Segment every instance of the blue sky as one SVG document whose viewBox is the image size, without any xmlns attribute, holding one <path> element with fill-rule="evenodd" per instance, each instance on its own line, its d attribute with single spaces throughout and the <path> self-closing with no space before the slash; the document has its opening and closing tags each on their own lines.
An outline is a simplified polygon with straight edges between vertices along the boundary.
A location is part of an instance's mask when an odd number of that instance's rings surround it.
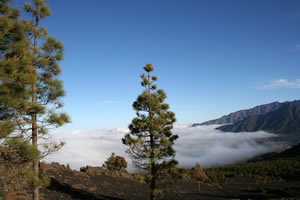
<svg viewBox="0 0 300 200">
<path fill-rule="evenodd" d="M 164 89 L 168 96 L 166 100 L 176 114 L 178 123 L 203 122 L 237 110 L 249 108 L 261 104 L 277 101 L 300 99 L 300 11 L 300 0 L 226 0 L 87 0 L 47 0 L 54 13 L 43 21 L 50 34 L 63 42 L 65 47 L 65 56 L 61 64 L 63 71 L 62 77 L 67 95 L 64 99 L 65 106 L 63 110 L 68 112 L 72 119 L 72 123 L 65 126 L 62 130 L 82 130 L 102 128 L 127 127 L 135 113 L 132 109 L 132 103 L 142 91 L 139 75 L 143 73 L 142 67 L 149 62 L 155 66 L 154 74 L 159 76 L 158 87 Z M 19 0 L 16 2 L 20 8 L 24 1 Z"/>
</svg>

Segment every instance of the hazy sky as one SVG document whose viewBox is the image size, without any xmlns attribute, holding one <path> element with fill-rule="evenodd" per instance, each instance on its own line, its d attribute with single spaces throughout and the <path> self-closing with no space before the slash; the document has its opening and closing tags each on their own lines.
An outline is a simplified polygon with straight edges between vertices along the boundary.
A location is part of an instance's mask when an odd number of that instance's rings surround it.
<svg viewBox="0 0 300 200">
<path fill-rule="evenodd" d="M 269 102 L 299 99 L 300 85 L 300 1 L 294 0 L 218 0 L 85 0 L 47 0 L 53 12 L 52 16 L 43 21 L 50 34 L 63 42 L 65 47 L 65 57 L 61 64 L 63 71 L 62 77 L 67 95 L 64 99 L 65 109 L 72 118 L 73 123 L 65 126 L 62 130 L 79 130 L 115 127 L 127 127 L 135 113 L 132 109 L 132 103 L 141 91 L 139 75 L 143 72 L 142 67 L 147 63 L 152 63 L 155 68 L 154 74 L 159 76 L 158 87 L 164 89 L 168 96 L 167 101 L 176 115 L 179 123 L 200 122 L 219 117 L 234 111 Z M 18 0 L 14 2 L 20 6 L 26 1 Z"/>
</svg>

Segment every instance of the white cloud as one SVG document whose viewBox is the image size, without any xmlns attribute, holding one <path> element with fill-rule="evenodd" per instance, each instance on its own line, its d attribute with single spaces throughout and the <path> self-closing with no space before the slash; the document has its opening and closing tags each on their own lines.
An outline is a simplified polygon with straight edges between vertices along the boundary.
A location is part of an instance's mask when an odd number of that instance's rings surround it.
<svg viewBox="0 0 300 200">
<path fill-rule="evenodd" d="M 277 80 L 271 81 L 268 83 L 264 85 L 258 87 L 259 89 L 263 89 L 280 88 L 300 88 L 300 79 L 297 79 L 293 81 L 288 81 L 290 80 L 286 79 L 281 78 L 283 79 L 279 79 Z"/>
<path fill-rule="evenodd" d="M 174 147 L 177 151 L 176 158 L 181 166 L 190 167 L 194 165 L 197 161 L 204 167 L 215 165 L 228 164 L 230 163 L 247 159 L 259 154 L 272 151 L 276 148 L 276 144 L 264 144 L 256 140 L 260 139 L 274 137 L 274 135 L 266 132 L 242 133 L 225 133 L 217 130 L 215 125 L 191 127 L 187 126 L 176 126 L 173 130 L 174 134 L 178 134 L 179 138 Z M 47 158 L 47 161 L 51 162 L 53 161 L 65 164 L 69 163 L 72 168 L 78 169 L 82 166 L 90 165 L 95 166 L 101 166 L 111 154 L 111 152 L 115 152 L 118 155 L 124 156 L 130 163 L 130 159 L 125 152 L 126 146 L 121 143 L 121 139 L 128 131 L 128 129 L 102 129 L 90 131 L 78 131 L 59 133 L 54 133 L 52 137 L 66 142 L 66 144 L 61 150 Z"/>
<path fill-rule="evenodd" d="M 176 129 L 173 131 L 181 137 L 175 146 L 177 153 L 177 158 L 181 166 L 189 167 L 198 162 L 204 167 L 234 163 L 238 161 L 244 161 L 262 153 L 269 152 L 274 150 L 279 147 L 274 144 L 265 144 L 258 142 L 259 139 L 274 137 L 275 135 L 261 131 L 257 132 L 247 132 L 237 133 L 223 132 L 215 129 L 218 125 L 211 125 L 209 126 L 200 126 L 188 128 Z"/>
</svg>

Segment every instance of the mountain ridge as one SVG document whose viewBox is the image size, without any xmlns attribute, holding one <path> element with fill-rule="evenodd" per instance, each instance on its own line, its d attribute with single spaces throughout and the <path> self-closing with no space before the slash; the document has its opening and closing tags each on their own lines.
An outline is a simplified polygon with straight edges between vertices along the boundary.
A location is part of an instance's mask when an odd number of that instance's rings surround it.
<svg viewBox="0 0 300 200">
<path fill-rule="evenodd" d="M 226 125 L 216 128 L 219 130 L 227 132 L 253 132 L 261 130 L 277 134 L 282 134 L 291 135 L 300 133 L 300 107 L 292 103 L 287 103 L 280 108 L 276 110 L 263 115 L 257 115 L 251 116 L 243 120 L 231 125 Z"/>
<path fill-rule="evenodd" d="M 296 105 L 296 106 L 300 106 L 300 100 L 296 100 L 292 101 L 286 101 L 281 103 L 277 101 L 268 104 L 264 104 L 253 107 L 249 109 L 245 109 L 230 113 L 230 114 L 222 116 L 222 117 L 212 120 L 207 121 L 202 123 L 195 123 L 191 126 L 205 125 L 220 124 L 233 124 L 237 122 L 241 121 L 247 118 L 248 117 L 255 115 L 261 115 L 266 114 L 270 112 L 274 111 L 280 108 L 284 105 L 288 103 L 292 103 Z"/>
</svg>

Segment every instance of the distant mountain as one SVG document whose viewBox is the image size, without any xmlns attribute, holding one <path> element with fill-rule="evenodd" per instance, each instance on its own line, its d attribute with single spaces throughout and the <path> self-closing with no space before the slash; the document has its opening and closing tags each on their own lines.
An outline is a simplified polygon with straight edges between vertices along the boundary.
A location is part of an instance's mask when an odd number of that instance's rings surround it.
<svg viewBox="0 0 300 200">
<path fill-rule="evenodd" d="M 253 132 L 257 131 L 262 130 L 273 133 L 277 133 L 283 135 L 290 135 L 295 134 L 300 135 L 300 107 L 292 103 L 286 103 L 276 110 L 263 115 L 257 115 L 251 116 L 247 118 L 232 125 L 228 125 L 222 126 L 217 129 L 227 132 Z"/>
<path fill-rule="evenodd" d="M 196 123 L 192 125 L 194 126 L 202 125 L 221 124 L 233 124 L 235 123 L 243 120 L 250 116 L 267 114 L 267 113 L 271 112 L 280 108 L 284 105 L 290 103 L 292 103 L 298 106 L 300 106 L 300 100 L 296 100 L 291 102 L 288 101 L 280 103 L 281 102 L 274 102 L 267 104 L 261 105 L 248 109 L 242 110 L 225 115 L 220 118 L 213 120 L 208 121 L 203 123 Z"/>
</svg>

